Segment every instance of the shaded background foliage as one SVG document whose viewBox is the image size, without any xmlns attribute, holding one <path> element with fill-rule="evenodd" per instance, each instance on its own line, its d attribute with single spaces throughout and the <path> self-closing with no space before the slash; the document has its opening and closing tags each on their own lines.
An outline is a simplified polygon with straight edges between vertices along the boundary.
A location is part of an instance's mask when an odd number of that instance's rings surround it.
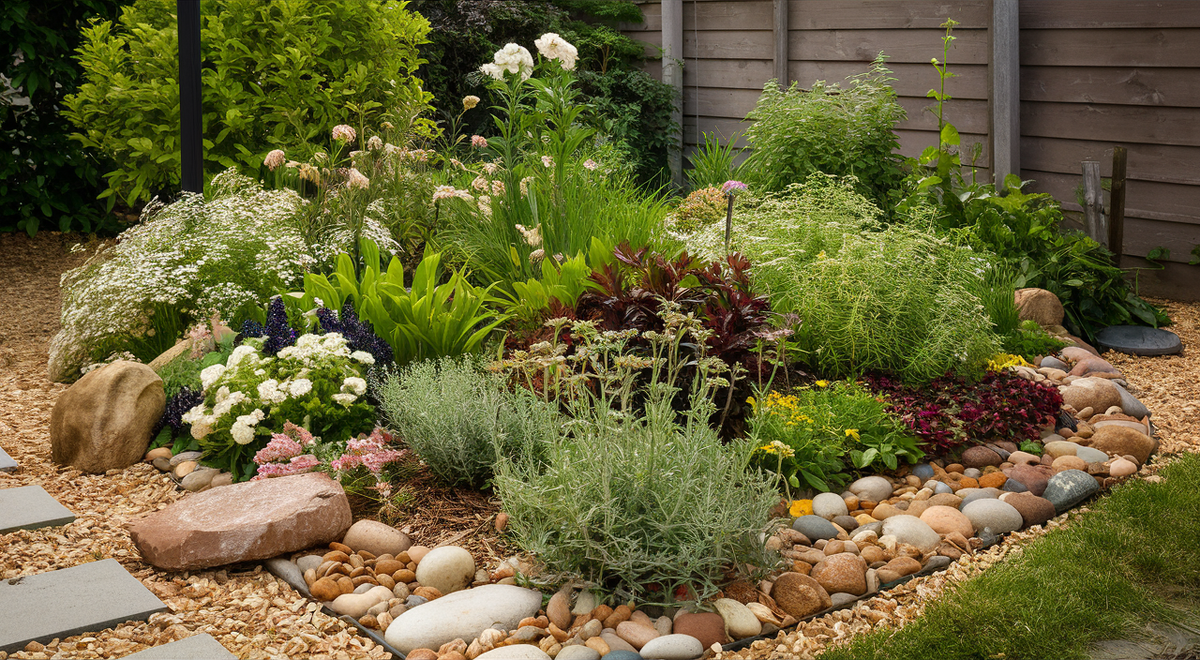
<svg viewBox="0 0 1200 660">
<path fill-rule="evenodd" d="M 430 42 L 420 47 L 423 64 L 417 74 L 423 81 L 425 90 L 433 93 L 436 118 L 446 122 L 462 113 L 461 98 L 477 94 L 485 101 L 463 116 L 462 132 L 489 136 L 495 131 L 490 119 L 492 99 L 478 68 L 506 43 L 514 42 L 529 48 L 540 34 L 554 31 L 579 48 L 579 60 L 576 71 L 584 102 L 592 104 L 594 127 L 613 139 L 633 168 L 639 181 L 657 188 L 666 182 L 667 157 L 672 133 L 679 129 L 671 122 L 672 89 L 637 68 L 643 57 L 643 47 L 617 31 L 617 22 L 642 22 L 641 8 L 625 0 L 414 0 L 408 7 L 431 21 Z"/>
<path fill-rule="evenodd" d="M 6 0 L 0 4 L 0 44 L 4 44 L 3 62 L 0 66 L 0 232 L 24 231 L 32 235 L 40 228 L 52 228 L 64 231 L 81 230 L 86 232 L 118 229 L 117 220 L 95 199 L 103 188 L 102 173 L 109 168 L 98 154 L 69 139 L 70 125 L 60 113 L 63 97 L 78 90 L 82 71 L 72 56 L 82 40 L 82 31 L 90 18 L 113 19 L 119 14 L 123 4 L 112 0 L 73 0 L 51 3 L 28 0 Z"/>
</svg>

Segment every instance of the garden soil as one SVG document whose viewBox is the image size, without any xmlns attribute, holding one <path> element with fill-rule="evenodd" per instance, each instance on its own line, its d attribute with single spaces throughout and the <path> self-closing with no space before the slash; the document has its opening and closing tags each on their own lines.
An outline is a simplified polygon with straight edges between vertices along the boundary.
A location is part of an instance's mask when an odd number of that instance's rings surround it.
<svg viewBox="0 0 1200 660">
<path fill-rule="evenodd" d="M 338 619 L 327 616 L 258 565 L 241 565 L 200 572 L 166 573 L 142 563 L 124 526 L 143 514 L 160 509 L 183 495 L 171 481 L 146 463 L 103 475 L 89 475 L 55 465 L 50 461 L 49 417 L 56 398 L 67 387 L 47 380 L 46 354 L 49 341 L 58 328 L 60 274 L 82 262 L 84 253 L 71 251 L 81 237 L 44 231 L 31 239 L 23 235 L 0 235 L 0 425 L 0 445 L 21 465 L 14 473 L 0 473 L 0 489 L 38 484 L 78 516 L 74 523 L 61 527 L 0 535 L 0 580 L 40 573 L 113 557 L 171 608 L 142 621 L 52 642 L 46 646 L 13 653 L 10 658 L 87 658 L 118 657 L 200 633 L 209 633 L 238 657 L 384 658 L 387 652 Z M 921 614 L 925 603 L 953 582 L 972 576 L 1004 557 L 1013 547 L 1045 532 L 1029 530 L 940 574 L 911 581 L 883 595 L 802 626 L 803 635 L 783 635 L 726 658 L 808 657 L 854 633 L 878 627 L 896 627 Z M 1153 411 L 1165 454 L 1200 450 L 1200 381 L 1199 348 L 1175 357 L 1135 358 L 1110 354 L 1105 357 L 1126 373 L 1134 391 Z M 492 527 L 497 506 L 490 498 L 441 489 L 418 476 L 407 493 L 405 506 L 391 518 L 423 545 L 454 542 L 470 548 L 481 563 L 493 564 L 509 552 Z M 1186 346 L 1200 347 L 1200 305 L 1157 301 L 1168 309 Z M 365 500 L 354 501 L 357 516 L 376 511 Z"/>
</svg>

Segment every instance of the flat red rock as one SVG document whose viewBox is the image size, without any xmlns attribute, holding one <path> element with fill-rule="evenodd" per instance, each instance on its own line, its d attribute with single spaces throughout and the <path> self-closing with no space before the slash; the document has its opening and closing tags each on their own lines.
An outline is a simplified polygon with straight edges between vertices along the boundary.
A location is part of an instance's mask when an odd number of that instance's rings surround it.
<svg viewBox="0 0 1200 660">
<path fill-rule="evenodd" d="M 350 526 L 352 517 L 348 500 L 340 484 L 323 474 L 312 473 L 241 483 L 189 495 L 160 511 L 146 515 L 130 525 L 130 535 L 145 561 L 161 569 L 176 571 L 214 567 L 244 561 L 260 560 L 338 540 Z"/>
</svg>

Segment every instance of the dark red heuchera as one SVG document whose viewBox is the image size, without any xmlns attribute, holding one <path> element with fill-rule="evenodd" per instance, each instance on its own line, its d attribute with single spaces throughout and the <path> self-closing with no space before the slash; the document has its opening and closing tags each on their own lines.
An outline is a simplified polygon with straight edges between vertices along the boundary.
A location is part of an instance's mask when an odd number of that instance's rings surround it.
<svg viewBox="0 0 1200 660">
<path fill-rule="evenodd" d="M 1057 388 L 1028 381 L 1007 371 L 997 372 L 990 371 L 979 381 L 973 384 L 948 375 L 921 386 L 909 386 L 892 377 L 872 374 L 863 378 L 864 383 L 873 390 L 887 396 L 891 408 L 924 443 L 943 451 L 949 451 L 965 443 L 996 439 L 1018 442 L 1039 437 L 1041 428 L 1055 420 L 1063 403 Z"/>
</svg>

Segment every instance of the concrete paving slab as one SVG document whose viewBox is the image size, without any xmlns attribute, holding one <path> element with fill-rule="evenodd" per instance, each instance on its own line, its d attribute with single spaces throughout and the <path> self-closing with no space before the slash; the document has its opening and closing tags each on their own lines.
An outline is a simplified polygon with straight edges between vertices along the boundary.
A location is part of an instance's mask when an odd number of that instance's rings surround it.
<svg viewBox="0 0 1200 660">
<path fill-rule="evenodd" d="M 0 447 L 0 471 L 6 471 L 6 472 L 15 470 L 18 466 L 17 462 L 6 453 L 2 447 Z"/>
<path fill-rule="evenodd" d="M 0 651 L 11 653 L 24 648 L 31 640 L 43 643 L 87 632 L 96 632 L 130 620 L 144 620 L 154 613 L 168 610 L 167 606 L 127 571 L 114 558 L 45 573 L 0 581 Z"/>
<path fill-rule="evenodd" d="M 75 515 L 59 503 L 39 485 L 0 489 L 0 535 L 21 529 L 32 529 L 69 524 L 75 520 Z"/>
<path fill-rule="evenodd" d="M 204 633 L 149 649 L 127 656 L 125 660 L 233 660 L 237 657 L 231 653 L 209 634 Z"/>
</svg>

